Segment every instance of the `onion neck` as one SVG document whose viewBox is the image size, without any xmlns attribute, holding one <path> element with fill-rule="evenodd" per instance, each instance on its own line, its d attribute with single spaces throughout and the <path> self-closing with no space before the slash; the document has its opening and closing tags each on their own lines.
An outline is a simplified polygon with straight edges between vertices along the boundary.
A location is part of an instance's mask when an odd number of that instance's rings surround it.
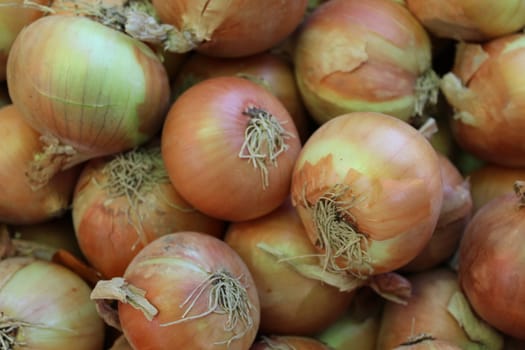
<svg viewBox="0 0 525 350">
<path fill-rule="evenodd" d="M 2 350 L 12 350 L 25 347 L 28 344 L 26 344 L 18 338 L 18 334 L 22 328 L 32 326 L 32 324 L 14 319 L 9 317 L 0 311 L 0 344 Z"/>
</svg>

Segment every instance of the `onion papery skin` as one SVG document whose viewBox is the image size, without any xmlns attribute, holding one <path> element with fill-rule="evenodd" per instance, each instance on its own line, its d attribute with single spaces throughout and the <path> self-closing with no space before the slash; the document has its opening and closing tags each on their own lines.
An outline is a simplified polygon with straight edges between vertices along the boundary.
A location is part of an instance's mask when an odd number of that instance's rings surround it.
<svg viewBox="0 0 525 350">
<path fill-rule="evenodd" d="M 80 2 L 76 0 L 53 0 L 51 8 L 55 11 L 50 14 L 65 15 L 63 14 L 76 15 L 83 15 L 83 11 L 84 11 L 88 8 L 92 9 L 103 8 L 114 6 L 118 6 L 121 7 L 125 5 L 127 1 L 125 0 L 83 0 Z"/>
<path fill-rule="evenodd" d="M 34 9 L 26 8 L 22 7 L 24 0 L 0 0 L 1 11 L 0 12 L 0 82 L 6 80 L 6 72 L 7 60 L 10 52 L 11 46 L 16 37 L 23 28 L 25 26 L 31 23 L 43 15 L 41 11 Z M 37 0 L 33 2 L 42 5 L 49 5 L 51 0 Z"/>
<path fill-rule="evenodd" d="M 412 296 L 408 301 L 407 305 L 401 305 L 387 301 L 384 306 L 377 341 L 377 349 L 392 349 L 408 341 L 412 337 L 422 334 L 428 335 L 436 339 L 449 342 L 458 346 L 463 349 L 468 349 L 473 343 L 460 325 L 447 310 L 449 302 L 454 293 L 461 291 L 456 272 L 448 268 L 440 267 L 407 275 L 412 285 Z"/>
<path fill-rule="evenodd" d="M 280 101 L 271 93 L 259 85 L 243 78 L 222 76 L 204 80 L 184 92 L 173 104 L 168 113 L 161 136 L 162 154 L 171 182 L 181 196 L 197 209 L 210 216 L 227 221 L 240 221 L 253 219 L 269 213 L 281 205 L 289 194 L 292 170 L 301 146 L 297 130 L 290 115 Z M 263 110 L 273 116 L 289 137 L 283 141 L 289 147 L 277 156 L 273 166 L 268 160 L 266 168 L 268 172 L 266 188 L 261 174 L 262 168 L 255 167 L 249 159 L 238 157 L 245 141 L 245 134 L 251 117 L 244 114 L 252 107 Z M 262 153 L 269 154 L 265 149 L 261 149 Z"/>
<path fill-rule="evenodd" d="M 294 56 L 296 79 L 305 104 L 312 117 L 320 124 L 340 114 L 359 111 L 370 111 L 386 113 L 406 121 L 413 116 L 414 107 L 416 102 L 415 89 L 417 79 L 431 67 L 431 44 L 427 33 L 411 13 L 404 7 L 391 0 L 374 0 L 370 1 L 352 0 L 337 0 L 323 3 L 308 17 L 298 32 Z"/>
<path fill-rule="evenodd" d="M 525 211 L 521 208 L 517 208 L 518 200 L 513 192 L 499 196 L 493 199 L 476 212 L 465 231 L 459 249 L 459 268 L 458 272 L 460 285 L 476 313 L 489 324 L 506 334 L 525 341 L 525 314 L 522 307 L 525 302 L 525 292 L 522 287 L 525 279 L 525 272 L 523 268 L 525 261 L 525 252 L 523 248 L 524 217 Z"/>
<path fill-rule="evenodd" d="M 519 0 L 492 1 L 486 0 L 406 0 L 407 7 L 429 32 L 438 37 L 468 42 L 480 42 L 516 32 L 525 26 L 525 4 Z"/>
<path fill-rule="evenodd" d="M 277 97 L 285 107 L 291 116 L 303 142 L 307 139 L 314 127 L 313 122 L 308 115 L 296 84 L 293 67 L 287 60 L 276 54 L 266 52 L 246 57 L 236 58 L 224 58 L 210 57 L 202 54 L 196 53 L 188 57 L 177 72 L 176 76 L 172 84 L 172 90 L 176 97 L 190 86 L 204 79 L 221 76 L 239 76 L 258 83 L 265 87 Z"/>
<path fill-rule="evenodd" d="M 426 247 L 408 264 L 402 267 L 403 271 L 422 271 L 435 267 L 444 262 L 454 254 L 458 248 L 461 237 L 466 226 L 471 218 L 473 203 L 470 191 L 470 185 L 468 180 L 464 178 L 452 161 L 444 155 L 438 154 L 441 170 L 444 192 L 441 213 L 432 237 Z"/>
<path fill-rule="evenodd" d="M 346 272 L 364 277 L 392 271 L 404 265 L 414 258 L 430 240 L 438 219 L 443 198 L 443 188 L 437 154 L 425 137 L 414 128 L 397 118 L 385 114 L 370 112 L 355 112 L 342 115 L 332 119 L 316 129 L 303 147 L 294 168 L 291 189 L 292 199 L 311 241 L 329 258 L 326 250 L 330 245 L 322 242 L 322 232 L 317 227 L 315 208 L 327 203 L 323 198 L 336 198 L 338 212 L 334 224 L 342 224 L 357 231 L 351 234 L 347 232 L 337 235 L 344 238 L 346 243 L 354 241 L 349 248 L 357 250 L 356 256 L 350 254 L 350 249 L 344 249 L 344 255 L 334 256 L 335 264 Z M 331 229 L 326 232 L 327 237 L 336 235 Z"/>
<path fill-rule="evenodd" d="M 453 135 L 460 147 L 483 161 L 510 167 L 525 167 L 525 146 L 522 141 L 521 128 L 525 127 L 525 92 L 522 88 L 525 79 L 521 73 L 525 56 L 525 34 L 512 34 L 489 41 L 483 44 L 463 43 L 458 46 L 453 69 L 444 75 L 441 82 L 441 89 L 448 102 L 455 109 L 451 124 Z"/>
<path fill-rule="evenodd" d="M 502 194 L 513 192 L 512 187 L 515 181 L 525 179 L 525 169 L 501 166 L 493 164 L 485 164 L 468 174 L 470 185 L 471 193 L 473 201 L 474 212 L 477 212 L 480 208 L 491 200 Z"/>
<path fill-rule="evenodd" d="M 196 40 L 194 49 L 207 55 L 221 57 L 239 57 L 260 53 L 273 47 L 293 32 L 300 24 L 306 12 L 307 0 L 286 1 L 272 0 L 263 2 L 256 0 L 247 1 L 241 0 L 228 1 L 222 0 L 215 1 L 199 0 L 153 0 L 152 3 L 156 10 L 161 22 L 173 25 L 180 31 Z"/>
<path fill-rule="evenodd" d="M 226 226 L 224 222 L 200 213 L 189 205 L 177 192 L 171 184 L 165 170 L 159 150 L 144 148 L 127 152 L 122 156 L 117 155 L 91 159 L 84 167 L 77 183 L 73 197 L 72 214 L 76 236 L 81 250 L 92 266 L 107 278 L 121 276 L 132 259 L 146 244 L 163 235 L 179 231 L 194 230 L 222 238 Z M 139 161 L 153 166 L 145 174 L 134 176 L 123 168 L 140 170 Z M 131 152 L 137 154 L 136 159 L 131 158 Z M 125 183 L 124 177 L 134 178 Z M 112 166 L 118 174 L 112 175 Z M 133 187 L 125 190 L 125 185 Z M 116 183 L 117 176 L 122 180 Z"/>
<path fill-rule="evenodd" d="M 321 342 L 313 338 L 302 336 L 297 336 L 287 335 L 279 336 L 273 335 L 264 338 L 255 342 L 249 350 L 272 350 L 276 349 L 289 350 L 330 350 L 330 348 Z"/>
<path fill-rule="evenodd" d="M 58 264 L 30 258 L 8 258 L 0 261 L 0 311 L 4 317 L 10 318 L 33 325 L 20 328 L 15 339 L 25 345 L 17 345 L 12 349 L 43 350 L 99 350 L 103 349 L 105 327 L 104 323 L 96 311 L 95 304 L 90 298 L 90 288 L 79 276 Z"/>
<path fill-rule="evenodd" d="M 25 28 L 17 37 L 12 47 L 8 62 L 7 82 L 12 100 L 30 125 L 44 135 L 49 135 L 74 148 L 78 154 L 75 159 L 69 162 L 66 166 L 100 156 L 117 153 L 134 147 L 147 141 L 160 130 L 169 104 L 169 85 L 167 75 L 163 65 L 151 49 L 144 44 L 122 33 L 82 16 L 54 15 L 41 18 Z"/>
<path fill-rule="evenodd" d="M 268 215 L 252 220 L 233 223 L 228 227 L 224 240 L 239 254 L 251 272 L 257 287 L 261 308 L 261 321 L 259 329 L 263 334 L 300 335 L 312 335 L 321 331 L 336 321 L 348 308 L 354 297 L 355 292 L 341 292 L 336 288 L 321 281 L 305 277 L 285 262 L 261 248 L 261 244 L 268 245 L 284 254 L 287 259 L 293 259 L 300 264 L 319 265 L 319 260 L 314 257 L 316 250 L 309 240 L 302 224 L 294 208 L 287 200 L 283 205 Z"/>
<path fill-rule="evenodd" d="M 0 108 L 0 138 L 3 144 L 0 154 L 0 222 L 17 225 L 40 223 L 62 215 L 67 211 L 70 205 L 75 186 L 81 168 L 74 167 L 58 174 L 45 186 L 35 191 L 30 186 L 25 177 L 29 162 L 33 159 L 33 154 L 41 149 L 40 135 L 27 124 L 16 106 L 10 104 Z"/>
<path fill-rule="evenodd" d="M 127 268 L 124 277 L 128 283 L 146 291 L 146 297 L 160 312 L 149 322 L 141 312 L 128 304 L 119 303 L 118 309 L 122 329 L 131 346 L 136 350 L 153 350 L 176 349 L 199 350 L 203 349 L 232 350 L 247 350 L 255 339 L 260 319 L 260 310 L 256 288 L 250 272 L 240 257 L 223 241 L 208 235 L 194 232 L 181 232 L 163 236 L 152 242 L 141 250 Z M 213 343 L 225 341 L 236 334 L 227 332 L 223 329 L 228 318 L 227 314 L 212 313 L 207 316 L 163 327 L 161 324 L 181 319 L 188 305 L 180 306 L 190 293 L 212 273 L 221 270 L 226 271 L 236 278 L 241 277 L 241 281 L 248 295 L 252 308 L 247 311 L 254 323 L 240 339 L 232 341 L 230 345 Z M 189 316 L 199 314 L 208 308 L 208 293 L 204 292 L 192 309 Z M 240 333 L 243 325 L 234 330 Z"/>
</svg>

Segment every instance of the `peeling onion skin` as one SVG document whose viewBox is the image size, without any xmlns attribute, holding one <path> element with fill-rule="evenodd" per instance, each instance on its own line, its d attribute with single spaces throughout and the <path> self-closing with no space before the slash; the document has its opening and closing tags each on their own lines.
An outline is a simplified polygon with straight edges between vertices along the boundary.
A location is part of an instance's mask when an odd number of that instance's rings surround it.
<svg viewBox="0 0 525 350">
<path fill-rule="evenodd" d="M 260 318 L 260 309 L 257 292 L 250 272 L 240 257 L 223 241 L 208 235 L 196 232 L 180 232 L 163 236 L 144 247 L 129 265 L 123 277 L 131 284 L 146 291 L 146 297 L 160 312 L 149 322 L 142 312 L 127 304 L 119 303 L 118 310 L 123 332 L 134 350 L 144 350 L 184 349 L 191 350 L 247 350 L 255 340 Z M 160 324 L 180 320 L 187 306 L 180 306 L 193 290 L 206 279 L 208 275 L 223 269 L 236 278 L 242 275 L 242 280 L 253 308 L 248 311 L 253 321 L 253 325 L 243 337 L 232 342 L 229 347 L 225 344 L 214 344 L 228 339 L 235 334 L 222 330 L 228 318 L 228 314 L 212 313 L 207 316 L 164 327 Z M 194 316 L 208 309 L 208 293 L 204 292 L 189 314 Z"/>
<path fill-rule="evenodd" d="M 502 1 L 484 0 L 406 0 L 407 6 L 429 32 L 438 37 L 470 42 L 480 42 L 516 32 L 525 26 L 525 3 L 520 0 L 506 0 Z"/>
<path fill-rule="evenodd" d="M 103 350 L 105 331 L 105 325 L 96 310 L 95 304 L 90 298 L 90 288 L 80 277 L 71 271 L 57 264 L 32 258 L 20 258 L 16 257 L 0 260 L 0 312 L 6 316 L 36 325 L 36 327 L 24 327 L 18 331 L 17 341 L 26 344 L 20 346 L 16 345 L 13 349 L 42 350 Z"/>
<path fill-rule="evenodd" d="M 301 22 L 306 12 L 307 0 L 296 0 L 292 1 L 270 0 L 265 1 L 255 0 L 213 0 L 153 0 L 152 2 L 162 22 L 174 25 L 178 30 L 192 34 L 204 41 L 197 44 L 195 50 L 209 56 L 224 57 L 239 57 L 260 53 L 273 47 L 292 33 Z"/>
<path fill-rule="evenodd" d="M 41 18 L 25 28 L 17 37 L 12 47 L 8 62 L 7 82 L 12 100 L 29 124 L 42 134 L 54 136 L 63 143 L 72 146 L 82 157 L 79 161 L 123 151 L 144 143 L 160 130 L 169 102 L 169 84 L 165 68 L 153 51 L 144 44 L 122 33 L 82 16 L 54 15 Z"/>
<path fill-rule="evenodd" d="M 525 167 L 525 145 L 522 141 L 522 131 L 525 126 L 525 92 L 522 87 L 525 83 L 525 78 L 522 73 L 525 57 L 525 34 L 512 34 L 489 41 L 483 44 L 465 43 L 458 44 L 454 66 L 451 71 L 444 75 L 441 82 L 441 89 L 447 100 L 454 110 L 451 126 L 454 138 L 462 148 L 481 160 L 491 163 L 511 167 Z"/>
<path fill-rule="evenodd" d="M 438 219 L 443 198 L 443 188 L 437 154 L 425 137 L 414 128 L 397 118 L 385 114 L 369 112 L 355 112 L 336 117 L 324 124 L 314 132 L 303 147 L 295 166 L 292 178 L 292 200 L 311 240 L 325 255 L 328 244 L 323 245 L 314 210 L 318 204 L 323 205 L 321 198 L 330 194 L 334 189 L 348 187 L 338 199 L 340 211 L 332 225 L 343 223 L 357 230 L 361 238 L 351 246 L 358 250 L 359 258 L 352 255 L 341 255 L 335 259 L 340 268 L 351 274 L 368 276 L 392 271 L 404 265 L 414 258 L 430 240 Z M 346 232 L 339 237 L 353 237 Z M 327 235 L 335 235 L 330 228 Z"/>
<path fill-rule="evenodd" d="M 514 193 L 508 193 L 497 196 L 478 210 L 465 230 L 459 249 L 459 282 L 473 308 L 485 321 L 509 336 L 525 340 L 525 313 L 523 307 L 525 303 L 525 292 L 523 288 L 525 284 L 525 271 L 522 266 L 525 261 L 525 251 L 523 247 L 523 233 L 525 229 L 525 208 L 518 208 L 518 199 Z"/>
<path fill-rule="evenodd" d="M 58 174 L 45 186 L 35 191 L 31 188 L 26 180 L 25 173 L 29 163 L 33 158 L 33 154 L 39 151 L 41 146 L 39 139 L 39 134 L 26 123 L 16 106 L 10 104 L 0 108 L 0 138 L 2 142 L 2 151 L 0 155 L 0 222 L 19 225 L 42 223 L 62 215 L 67 211 L 70 205 L 76 182 L 80 172 L 80 168 L 76 167 L 66 170 Z"/>
<path fill-rule="evenodd" d="M 370 111 L 386 113 L 406 121 L 412 116 L 415 103 L 414 91 L 417 79 L 431 67 L 431 43 L 428 35 L 421 25 L 405 7 L 390 0 L 336 0 L 323 3 L 308 17 L 298 31 L 294 54 L 296 78 L 307 109 L 319 125 L 338 115 L 351 112 Z"/>
</svg>

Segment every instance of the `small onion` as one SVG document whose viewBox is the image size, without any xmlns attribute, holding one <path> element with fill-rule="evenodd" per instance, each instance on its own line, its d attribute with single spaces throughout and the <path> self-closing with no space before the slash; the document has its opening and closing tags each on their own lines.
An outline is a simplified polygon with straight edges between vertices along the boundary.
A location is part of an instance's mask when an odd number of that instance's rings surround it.
<svg viewBox="0 0 525 350">
<path fill-rule="evenodd" d="M 118 320 L 124 335 L 134 350 L 158 350 L 173 349 L 196 350 L 248 350 L 255 339 L 259 325 L 260 315 L 259 301 L 254 281 L 246 265 L 236 252 L 221 240 L 206 234 L 194 232 L 179 232 L 162 236 L 151 242 L 137 254 L 125 271 L 124 276 L 98 282 L 90 296 L 104 305 L 105 300 L 118 299 Z"/>
<path fill-rule="evenodd" d="M 221 237 L 226 226 L 224 222 L 207 216 L 192 208 L 176 191 L 170 183 L 160 152 L 159 146 L 142 147 L 116 155 L 92 159 L 83 167 L 73 196 L 72 213 L 76 236 L 83 254 L 95 269 L 108 278 L 121 276 L 132 259 L 146 244 L 162 235 L 179 231 L 193 230 Z"/>
<path fill-rule="evenodd" d="M 265 87 L 279 99 L 290 114 L 299 133 L 301 140 L 305 141 L 314 127 L 313 122 L 307 114 L 296 84 L 292 65 L 279 55 L 265 52 L 265 53 L 239 58 L 216 58 L 197 53 L 190 56 L 180 67 L 172 84 L 172 89 L 176 97 L 189 87 L 202 80 L 213 77 L 222 76 L 239 76 L 258 83 Z"/>
<path fill-rule="evenodd" d="M 390 0 L 336 0 L 323 3 L 308 17 L 298 32 L 294 58 L 296 78 L 306 107 L 317 122 L 322 123 L 338 115 L 350 112 L 372 111 L 385 113 L 407 121 L 412 117 L 422 115 L 428 102 L 436 102 L 439 78 L 431 69 L 431 42 L 425 30 L 416 19 L 405 7 Z"/>
<path fill-rule="evenodd" d="M 523 307 L 525 303 L 525 270 L 521 264 L 525 264 L 524 237 L 525 209 L 523 208 L 524 198 L 524 187 L 522 182 L 516 182 L 515 189 L 518 196 L 513 193 L 502 194 L 491 200 L 476 212 L 465 231 L 459 249 L 459 268 L 458 272 L 460 284 L 476 313 L 487 322 L 504 333 L 516 338 L 525 340 L 525 313 Z"/>
<path fill-rule="evenodd" d="M 94 302 L 90 298 L 91 289 L 81 278 L 69 270 L 57 264 L 40 260 L 12 257 L 0 261 L 0 344 L 2 349 L 12 350 L 23 349 L 56 350 L 103 350 L 105 324 L 97 313 Z"/>
<path fill-rule="evenodd" d="M 274 335 L 270 336 L 263 336 L 261 340 L 256 341 L 248 350 L 331 350 L 328 346 L 316 339 L 303 336 L 295 336 L 287 335 L 279 336 Z"/>
<path fill-rule="evenodd" d="M 521 0 L 502 0 L 498 1 L 488 0 L 406 0 L 407 6 L 429 32 L 438 37 L 455 39 L 459 41 L 478 42 L 484 41 L 515 32 L 525 27 L 525 3 Z"/>
<path fill-rule="evenodd" d="M 454 115 L 451 121 L 454 138 L 462 148 L 481 160 L 510 167 L 525 167 L 525 145 L 522 141 L 521 129 L 525 127 L 525 91 L 522 87 L 525 83 L 525 79 L 522 73 L 525 60 L 525 34 L 512 34 L 489 41 L 483 44 L 459 43 L 453 70 L 444 75 L 441 82 L 441 89 L 447 100 L 454 109 Z"/>
<path fill-rule="evenodd" d="M 63 215 L 69 207 L 80 169 L 76 166 L 60 173 L 44 186 L 35 191 L 30 186 L 25 176 L 28 166 L 34 155 L 41 148 L 40 135 L 26 123 L 17 107 L 11 104 L 0 108 L 0 138 L 3 144 L 0 154 L 0 222 L 17 225 L 40 223 Z"/>
<path fill-rule="evenodd" d="M 206 79 L 188 89 L 174 102 L 169 111 L 162 132 L 162 154 L 167 171 L 173 185 L 183 198 L 198 210 L 210 216 L 229 221 L 249 220 L 269 213 L 282 204 L 289 194 L 292 169 L 301 146 L 297 130 L 291 117 L 277 97 L 256 83 L 238 77 L 224 76 Z"/>
<path fill-rule="evenodd" d="M 381 324 L 377 340 L 377 349 L 392 349 L 411 340 L 411 337 L 418 336 L 423 334 L 438 340 L 447 341 L 458 346 L 463 349 L 475 348 L 479 346 L 488 349 L 502 349 L 503 337 L 495 329 L 476 317 L 466 298 L 461 292 L 457 274 L 449 268 L 441 267 L 410 274 L 408 278 L 412 285 L 412 296 L 406 305 L 401 305 L 387 301 L 384 306 L 381 320 Z"/>
<path fill-rule="evenodd" d="M 443 188 L 437 154 L 425 137 L 414 128 L 397 118 L 385 114 L 369 112 L 354 112 L 331 119 L 315 131 L 303 147 L 294 168 L 292 180 L 292 198 L 310 239 L 324 256 L 325 263 L 328 269 L 363 277 L 389 272 L 399 268 L 414 258 L 430 240 L 438 219 L 443 198 Z"/>
<path fill-rule="evenodd" d="M 287 202 L 271 213 L 260 218 L 230 224 L 224 239 L 240 256 L 244 260 L 251 272 L 256 284 L 261 306 L 261 320 L 259 331 L 266 334 L 280 334 L 311 335 L 321 331 L 334 322 L 343 314 L 350 304 L 355 293 L 338 291 L 339 289 L 311 276 L 303 274 L 305 269 L 319 267 L 321 280 L 323 275 L 315 249 L 307 237 L 305 230 L 294 208 Z"/>
<path fill-rule="evenodd" d="M 38 185 L 43 184 L 58 171 L 95 157 L 112 154 L 132 148 L 147 141 L 160 130 L 169 102 L 169 87 L 167 74 L 161 62 L 152 50 L 144 44 L 122 33 L 82 16 L 54 15 L 41 18 L 33 22 L 18 35 L 12 47 L 8 62 L 7 82 L 12 100 L 29 124 L 43 135 L 48 145 L 36 163 L 30 177 Z"/>
<path fill-rule="evenodd" d="M 231 57 L 246 56 L 262 52 L 271 48 L 292 33 L 301 22 L 305 13 L 307 5 L 307 0 L 296 0 L 292 1 L 270 0 L 263 1 L 257 0 L 246 1 L 242 0 L 227 1 L 223 0 L 214 1 L 204 0 L 153 0 L 152 3 L 161 21 L 174 26 L 175 31 L 169 32 L 172 36 L 165 45 L 170 50 L 178 52 L 187 52 L 193 49 L 210 56 Z"/>
<path fill-rule="evenodd" d="M 525 179 L 525 168 L 518 168 L 501 166 L 493 164 L 485 164 L 468 174 L 469 179 L 474 211 L 475 212 L 491 200 L 500 195 L 513 192 L 512 187 L 515 181 Z"/>
</svg>

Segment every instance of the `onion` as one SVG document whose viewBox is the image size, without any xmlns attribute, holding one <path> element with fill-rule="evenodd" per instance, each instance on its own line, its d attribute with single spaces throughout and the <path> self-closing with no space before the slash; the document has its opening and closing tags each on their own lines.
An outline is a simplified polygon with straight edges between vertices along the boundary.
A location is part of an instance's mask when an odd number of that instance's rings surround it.
<svg viewBox="0 0 525 350">
<path fill-rule="evenodd" d="M 145 246 L 135 257 L 126 270 L 124 276 L 105 281 L 100 281 L 93 290 L 91 297 L 104 306 L 104 300 L 118 299 L 118 320 L 124 335 L 134 350 L 192 349 L 247 350 L 254 341 L 259 326 L 260 314 L 260 307 L 256 288 L 250 272 L 241 258 L 223 241 L 209 235 L 195 232 L 180 232 L 162 236 Z"/>
<path fill-rule="evenodd" d="M 323 275 L 315 249 L 308 239 L 303 226 L 295 210 L 287 200 L 283 205 L 271 213 L 259 218 L 247 221 L 233 223 L 229 226 L 224 239 L 240 256 L 247 265 L 255 281 L 261 305 L 261 319 L 259 331 L 266 334 L 278 334 L 311 335 L 321 331 L 327 327 L 343 314 L 353 299 L 354 291 L 344 292 L 322 281 Z M 307 273 L 317 268 L 319 272 L 318 278 L 313 278 Z"/>
<path fill-rule="evenodd" d="M 134 147 L 147 141 L 160 130 L 169 103 L 169 87 L 166 71 L 156 55 L 144 44 L 122 33 L 82 16 L 54 15 L 41 18 L 25 28 L 17 37 L 11 49 L 8 64 L 7 82 L 12 100 L 29 124 L 41 133 L 47 146 L 33 166 L 30 177 L 36 186 L 45 184 L 56 172 L 95 157 L 117 153 Z"/>
<path fill-rule="evenodd" d="M 168 174 L 176 190 L 194 207 L 207 215 L 229 221 L 239 221 L 252 219 L 267 214 L 282 204 L 289 194 L 292 169 L 301 146 L 295 125 L 282 103 L 272 94 L 256 83 L 237 77 L 215 77 L 200 82 L 189 89 L 176 100 L 169 111 L 162 132 L 162 154 Z"/>
<path fill-rule="evenodd" d="M 12 43 L 23 28 L 43 15 L 41 11 L 23 6 L 25 2 L 24 0 L 0 0 L 0 31 L 3 35 L 0 39 L 0 82 L 6 80 L 6 66 Z M 36 0 L 32 2 L 37 5 L 48 5 L 51 0 Z"/>
<path fill-rule="evenodd" d="M 11 104 L 0 108 L 0 138 L 3 144 L 0 154 L 0 222 L 11 224 L 34 224 L 43 222 L 63 215 L 69 207 L 75 184 L 78 178 L 79 168 L 74 167 L 59 174 L 44 186 L 35 191 L 30 186 L 25 176 L 29 162 L 33 159 L 33 155 L 40 149 L 41 143 L 39 139 L 40 135 L 25 122 L 16 106 Z"/>
<path fill-rule="evenodd" d="M 419 336 L 414 337 L 410 337 L 408 341 L 394 348 L 394 350 L 462 350 L 462 348 L 450 342 L 436 339 L 432 337 L 423 334 Z"/>
<path fill-rule="evenodd" d="M 61 350 L 103 350 L 105 324 L 97 313 L 94 302 L 90 298 L 90 288 L 80 277 L 58 264 L 30 258 L 18 258 L 14 257 L 0 260 L 0 343 L 3 349 L 11 350 L 20 349 Z"/>
<path fill-rule="evenodd" d="M 491 200 L 500 195 L 513 192 L 512 187 L 515 181 L 525 179 L 525 168 L 512 168 L 491 164 L 485 164 L 469 173 L 469 179 L 474 213 Z"/>
<path fill-rule="evenodd" d="M 281 56 L 270 53 L 265 53 L 239 58 L 215 58 L 196 53 L 189 57 L 179 69 L 172 85 L 172 89 L 177 96 L 191 86 L 200 81 L 211 77 L 236 75 L 261 84 L 276 96 L 287 110 L 292 118 L 302 141 L 307 139 L 314 127 L 313 122 L 307 114 L 296 84 L 292 65 Z"/>
<path fill-rule="evenodd" d="M 403 6 L 391 0 L 336 0 L 323 3 L 308 17 L 298 34 L 294 57 L 296 78 L 307 109 L 318 123 L 323 123 L 338 115 L 350 112 L 372 111 L 385 113 L 407 121 L 412 117 L 423 115 L 426 106 L 437 102 L 438 77 L 431 69 L 431 42 L 426 32 L 413 15 Z"/>
<path fill-rule="evenodd" d="M 462 175 L 450 159 L 440 154 L 439 158 L 443 183 L 443 200 L 440 215 L 432 237 L 423 250 L 409 263 L 402 268 L 403 271 L 422 271 L 436 266 L 448 259 L 456 252 L 463 232 L 471 217 L 472 211 L 472 200 L 469 182 Z"/>
<path fill-rule="evenodd" d="M 257 0 L 248 1 L 240 0 L 229 1 L 181 0 L 153 0 L 152 3 L 162 23 L 170 24 L 174 27 L 168 33 L 165 45 L 169 51 L 182 52 L 187 52 L 194 49 L 209 56 L 232 57 L 247 56 L 268 50 L 292 33 L 301 22 L 306 11 L 307 0 L 284 1 L 276 0 L 262 2 Z"/>
<path fill-rule="evenodd" d="M 501 195 L 493 199 L 478 210 L 465 230 L 459 249 L 459 268 L 458 272 L 460 284 L 473 308 L 480 317 L 490 324 L 504 333 L 516 338 L 525 340 L 525 314 L 522 307 L 525 302 L 525 291 L 522 287 L 525 282 L 525 270 L 521 267 L 525 260 L 525 254 L 523 248 L 523 226 L 524 221 L 523 198 L 524 188 L 522 182 L 516 182 L 515 186 L 516 194 L 510 193 Z"/>
<path fill-rule="evenodd" d="M 462 349 L 478 348 L 493 349 L 502 349 L 503 343 L 503 337 L 495 329 L 476 317 L 464 295 L 462 294 L 456 273 L 448 268 L 440 267 L 412 274 L 407 276 L 412 286 L 412 296 L 408 301 L 407 305 L 401 305 L 387 301 L 384 306 L 377 342 L 377 349 L 392 349 L 407 342 L 412 342 L 421 335 L 425 335 L 437 340 L 446 341 L 458 346 Z"/>
<path fill-rule="evenodd" d="M 73 198 L 72 213 L 76 235 L 83 254 L 95 268 L 108 278 L 122 276 L 127 266 L 134 256 L 148 243 L 162 235 L 178 231 L 194 230 L 219 237 L 223 234 L 225 226 L 223 222 L 200 213 L 183 200 L 170 183 L 161 155 L 159 146 L 142 147 L 116 155 L 93 159 L 85 165 L 78 181 Z"/>
<path fill-rule="evenodd" d="M 514 34 L 498 38 L 482 44 L 464 43 L 459 44 L 453 70 L 445 74 L 442 80 L 441 88 L 446 98 L 455 111 L 452 121 L 452 128 L 455 139 L 462 148 L 483 161 L 513 167 L 525 167 L 525 146 L 522 142 L 520 129 L 525 127 L 525 118 L 522 111 L 525 106 L 525 92 L 522 88 L 525 81 L 521 73 L 525 56 L 525 34 Z"/>
<path fill-rule="evenodd" d="M 455 39 L 459 41 L 474 42 L 484 41 L 515 32 L 525 27 L 525 4 L 520 0 L 505 0 L 501 1 L 481 0 L 405 0 L 409 9 L 429 32 L 438 37 Z"/>
<path fill-rule="evenodd" d="M 435 228 L 441 208 L 443 192 L 439 161 L 435 151 L 424 136 L 411 126 L 397 118 L 385 114 L 370 112 L 355 112 L 336 117 L 325 123 L 313 133 L 302 149 L 293 172 L 291 193 L 293 202 L 311 240 L 322 254 L 327 270 L 342 273 L 349 273 L 359 278 L 364 278 L 396 270 L 414 258 L 429 241 Z"/>
<path fill-rule="evenodd" d="M 319 341 L 313 338 L 302 336 L 293 336 L 289 335 L 279 336 L 272 335 L 274 336 L 268 336 L 262 337 L 262 339 L 257 341 L 251 346 L 249 350 L 330 350 L 330 348 Z"/>
</svg>

